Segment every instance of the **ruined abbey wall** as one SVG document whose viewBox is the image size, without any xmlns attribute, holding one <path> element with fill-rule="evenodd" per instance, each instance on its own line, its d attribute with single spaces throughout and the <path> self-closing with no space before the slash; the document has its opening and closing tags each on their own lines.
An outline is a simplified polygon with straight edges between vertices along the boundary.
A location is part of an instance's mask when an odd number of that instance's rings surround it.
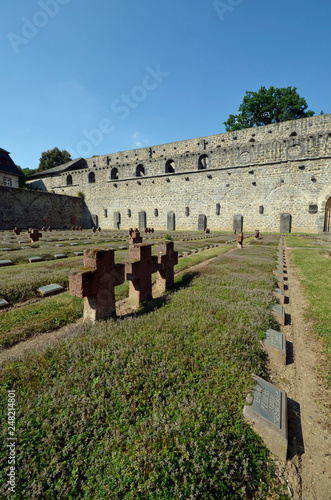
<svg viewBox="0 0 331 500">
<path fill-rule="evenodd" d="M 61 196 L 57 194 L 41 192 L 24 189 L 18 189 L 6 187 L 0 187 L 0 230 L 12 230 L 15 226 L 24 229 L 31 227 L 40 228 L 44 226 L 56 228 L 71 228 L 73 225 L 86 227 L 90 220 L 90 216 L 83 200 L 84 199 L 70 196 Z"/>
<path fill-rule="evenodd" d="M 292 214 L 292 231 L 303 231 L 316 232 L 323 231 L 326 201 L 331 197 L 331 114 L 314 117 L 195 139 L 128 151 L 87 159 L 85 168 L 45 177 L 32 183 L 43 189 L 74 196 L 79 192 L 83 193 L 89 212 L 98 216 L 98 223 L 102 228 L 135 227 L 139 225 L 139 213 L 146 212 L 146 226 L 161 229 L 170 229 L 174 221 L 176 229 L 198 229 L 198 216 L 204 214 L 207 219 L 207 226 L 215 230 L 232 230 L 234 215 L 242 215 L 244 220 L 244 230 L 279 231 L 281 214 Z"/>
</svg>

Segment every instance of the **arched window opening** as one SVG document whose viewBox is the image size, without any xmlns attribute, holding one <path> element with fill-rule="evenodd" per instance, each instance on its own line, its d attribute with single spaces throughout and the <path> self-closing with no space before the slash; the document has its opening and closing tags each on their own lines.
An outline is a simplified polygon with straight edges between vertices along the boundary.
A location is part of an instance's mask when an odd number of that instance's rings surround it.
<svg viewBox="0 0 331 500">
<path fill-rule="evenodd" d="M 73 180 L 71 175 L 69 174 L 66 179 L 66 185 L 69 186 L 73 184 Z"/>
<path fill-rule="evenodd" d="M 115 180 L 119 178 L 118 175 L 118 170 L 117 168 L 113 168 L 111 171 L 111 180 Z"/>
<path fill-rule="evenodd" d="M 95 174 L 94 172 L 90 172 L 88 178 L 88 182 L 91 183 L 95 183 Z"/>
<path fill-rule="evenodd" d="M 200 156 L 198 162 L 198 170 L 207 169 L 209 164 L 209 160 L 208 155 L 205 154 Z"/>
<path fill-rule="evenodd" d="M 141 164 L 139 164 L 136 168 L 136 177 L 141 177 L 145 175 L 145 169 L 143 165 Z"/>
<path fill-rule="evenodd" d="M 165 173 L 168 174 L 175 173 L 175 162 L 171 159 L 167 161 L 165 167 Z"/>
</svg>

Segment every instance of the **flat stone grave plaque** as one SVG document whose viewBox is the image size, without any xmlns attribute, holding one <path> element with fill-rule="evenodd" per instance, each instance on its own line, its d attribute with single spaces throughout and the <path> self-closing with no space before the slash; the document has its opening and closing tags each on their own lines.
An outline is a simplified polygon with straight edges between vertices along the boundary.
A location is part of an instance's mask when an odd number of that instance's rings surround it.
<svg viewBox="0 0 331 500">
<path fill-rule="evenodd" d="M 3 252 L 7 252 L 12 251 L 12 248 L 2 248 L 1 251 Z"/>
<path fill-rule="evenodd" d="M 280 304 L 276 304 L 272 306 L 272 311 L 275 317 L 275 318 L 278 322 L 280 324 L 284 326 L 285 324 L 285 312 L 283 306 L 280 305 Z"/>
<path fill-rule="evenodd" d="M 28 259 L 30 263 L 37 262 L 39 262 L 43 260 L 40 256 L 31 256 L 33 257 L 29 257 L 29 259 Z"/>
<path fill-rule="evenodd" d="M 252 375 L 255 382 L 252 392 L 253 404 L 244 406 L 244 418 L 251 426 L 256 433 L 260 435 L 271 452 L 277 456 L 282 460 L 285 461 L 287 457 L 288 429 L 287 418 L 287 397 L 285 392 L 278 389 L 274 386 L 265 381 L 259 377 Z"/>
<path fill-rule="evenodd" d="M 46 297 L 47 296 L 54 295 L 60 293 L 64 291 L 64 288 L 57 284 L 53 284 L 45 286 L 39 288 L 38 291 L 41 295 Z"/>
<path fill-rule="evenodd" d="M 266 333 L 264 344 L 265 348 L 268 353 L 270 358 L 272 358 L 275 363 L 285 366 L 286 364 L 286 339 L 284 334 L 273 329 L 269 329 Z"/>
<path fill-rule="evenodd" d="M 5 260 L 0 260 L 0 267 L 9 266 L 13 265 L 13 262 L 12 261 L 8 259 L 3 259 Z"/>
<path fill-rule="evenodd" d="M 284 290 L 279 289 L 281 288 L 276 288 L 273 293 L 274 293 L 275 298 L 281 303 L 284 304 L 285 295 Z"/>
<path fill-rule="evenodd" d="M 25 250 L 25 249 L 29 249 L 33 248 L 29 246 L 25 246 L 21 248 Z"/>
<path fill-rule="evenodd" d="M 277 284 L 280 289 L 284 290 L 284 282 L 280 277 L 276 276 L 276 278 Z"/>
<path fill-rule="evenodd" d="M 273 271 L 273 274 L 276 276 L 283 277 L 284 273 L 282 270 L 279 270 L 277 269 Z"/>
<path fill-rule="evenodd" d="M 57 259 L 65 258 L 68 257 L 64 254 L 54 254 L 54 258 Z"/>
<path fill-rule="evenodd" d="M 77 251 L 73 253 L 77 256 L 80 256 L 84 255 L 84 252 L 82 251 Z"/>
<path fill-rule="evenodd" d="M 62 247 L 65 245 L 61 244 L 56 244 L 57 247 Z"/>
<path fill-rule="evenodd" d="M 4 299 L 0 298 L 0 309 L 2 309 L 10 305 L 9 304 L 5 299 Z"/>
<path fill-rule="evenodd" d="M 121 246 L 120 245 L 119 250 L 125 250 L 128 248 L 125 246 Z"/>
<path fill-rule="evenodd" d="M 78 246 L 78 243 L 71 243 L 70 246 Z"/>
</svg>

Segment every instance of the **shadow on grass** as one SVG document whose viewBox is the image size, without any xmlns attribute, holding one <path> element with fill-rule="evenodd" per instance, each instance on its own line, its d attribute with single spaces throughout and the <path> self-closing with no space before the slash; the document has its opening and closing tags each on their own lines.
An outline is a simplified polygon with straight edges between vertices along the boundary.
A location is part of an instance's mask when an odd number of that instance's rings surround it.
<svg viewBox="0 0 331 500">
<path fill-rule="evenodd" d="M 123 319 L 129 317 L 135 317 L 144 315 L 161 308 L 163 306 L 168 302 L 170 296 L 174 293 L 183 288 L 189 287 L 195 278 L 201 274 L 198 272 L 184 272 L 183 275 L 176 279 L 175 284 L 166 292 L 162 296 L 152 299 L 143 302 L 140 306 L 138 310 L 129 313 L 125 315 L 117 316 L 117 319 Z"/>
</svg>

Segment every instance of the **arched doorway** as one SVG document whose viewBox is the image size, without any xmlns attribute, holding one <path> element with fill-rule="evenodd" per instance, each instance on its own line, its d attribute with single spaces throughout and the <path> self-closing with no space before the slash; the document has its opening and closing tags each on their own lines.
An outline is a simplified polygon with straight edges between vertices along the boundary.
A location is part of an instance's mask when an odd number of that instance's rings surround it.
<svg viewBox="0 0 331 500">
<path fill-rule="evenodd" d="M 324 228 L 324 232 L 330 232 L 331 224 L 331 197 L 330 197 L 327 202 L 325 207 L 325 211 Z"/>
</svg>

